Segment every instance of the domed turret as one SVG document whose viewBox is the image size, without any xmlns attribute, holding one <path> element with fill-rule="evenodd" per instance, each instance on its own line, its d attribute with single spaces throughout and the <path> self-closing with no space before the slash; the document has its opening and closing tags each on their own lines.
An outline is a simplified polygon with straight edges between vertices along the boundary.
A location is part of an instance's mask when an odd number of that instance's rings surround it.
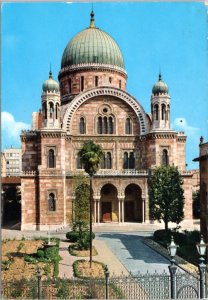
<svg viewBox="0 0 208 300">
<path fill-rule="evenodd" d="M 170 97 L 168 93 L 168 88 L 167 84 L 162 81 L 162 77 L 160 73 L 158 82 L 154 85 L 152 89 L 151 102 L 152 123 L 152 130 L 170 130 Z"/>
<path fill-rule="evenodd" d="M 41 98 L 42 98 L 42 127 L 46 129 L 52 128 L 55 129 L 59 129 L 60 127 L 60 98 L 59 85 L 52 77 L 52 73 L 50 69 L 49 75 L 49 79 L 44 82 L 42 86 L 42 90 L 43 90 Z"/>
<path fill-rule="evenodd" d="M 159 74 L 159 78 L 158 82 L 154 85 L 152 89 L 152 93 L 155 95 L 162 94 L 167 94 L 168 92 L 168 88 L 167 84 L 162 81 L 162 76 L 163 75 Z"/>
<path fill-rule="evenodd" d="M 44 92 L 59 92 L 59 85 L 57 81 L 53 80 L 52 75 L 52 73 L 50 69 L 49 75 L 49 79 L 44 82 L 42 86 L 43 93 Z"/>
<path fill-rule="evenodd" d="M 106 33 L 95 26 L 94 19 L 94 13 L 92 10 L 91 15 L 90 26 L 86 29 L 80 32 L 69 42 L 64 51 L 62 58 L 61 64 L 61 68 L 68 67 L 74 65 L 95 63 L 116 66 L 124 69 L 124 63 L 122 55 L 120 50 L 116 42 Z"/>
</svg>

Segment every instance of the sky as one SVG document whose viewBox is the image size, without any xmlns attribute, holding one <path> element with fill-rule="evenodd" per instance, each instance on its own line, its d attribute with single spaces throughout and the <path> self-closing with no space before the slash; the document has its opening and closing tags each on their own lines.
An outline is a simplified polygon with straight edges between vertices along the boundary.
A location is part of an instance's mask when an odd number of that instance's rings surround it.
<svg viewBox="0 0 208 300">
<path fill-rule="evenodd" d="M 148 114 L 150 110 L 150 98 L 153 85 L 157 82 L 159 71 L 161 71 L 163 80 L 168 85 L 171 98 L 171 127 L 177 131 L 184 131 L 187 136 L 186 155 L 187 169 L 198 169 L 198 164 L 191 161 L 199 155 L 199 139 L 201 135 L 208 142 L 208 42 L 207 38 L 208 28 L 208 21 L 207 6 L 199 2 L 95 2 L 93 6 L 96 26 L 109 34 L 118 43 L 124 58 L 125 68 L 128 75 L 127 92 L 134 96 Z M 21 147 L 20 136 L 21 129 L 30 129 L 32 112 L 37 111 L 41 108 L 41 94 L 43 81 L 47 79 L 51 63 L 53 79 L 57 80 L 63 52 L 66 46 L 75 34 L 89 26 L 92 3 L 64 3 L 60 2 L 24 3 L 3 3 L 2 6 L 2 94 L 1 112 L 2 132 L 2 150 L 8 146 Z"/>
</svg>

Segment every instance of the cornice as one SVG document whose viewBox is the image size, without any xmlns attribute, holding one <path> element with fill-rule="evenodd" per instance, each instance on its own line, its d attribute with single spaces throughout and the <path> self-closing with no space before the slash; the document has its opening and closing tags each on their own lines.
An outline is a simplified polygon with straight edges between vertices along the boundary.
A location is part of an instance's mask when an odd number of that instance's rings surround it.
<svg viewBox="0 0 208 300">
<path fill-rule="evenodd" d="M 127 77 L 127 73 L 123 68 L 116 66 L 106 64 L 96 63 L 90 63 L 86 64 L 82 64 L 72 65 L 61 69 L 59 73 L 58 78 L 59 80 L 65 75 L 70 72 L 71 73 L 83 71 L 95 71 L 93 70 L 99 71 L 103 71 L 116 72 L 122 74 L 126 79 Z"/>
</svg>

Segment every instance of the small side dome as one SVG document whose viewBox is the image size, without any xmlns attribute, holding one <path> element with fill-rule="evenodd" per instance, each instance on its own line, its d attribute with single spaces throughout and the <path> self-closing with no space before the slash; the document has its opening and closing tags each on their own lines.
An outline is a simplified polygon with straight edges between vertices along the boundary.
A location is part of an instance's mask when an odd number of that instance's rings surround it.
<svg viewBox="0 0 208 300">
<path fill-rule="evenodd" d="M 50 69 L 49 75 L 49 79 L 45 81 L 44 82 L 42 86 L 43 93 L 44 92 L 59 92 L 59 85 L 57 81 L 53 80 L 52 75 L 52 73 Z"/>
<path fill-rule="evenodd" d="M 163 75 L 159 74 L 159 78 L 158 82 L 154 85 L 152 89 L 152 93 L 155 95 L 160 94 L 167 94 L 168 92 L 168 88 L 167 84 L 162 81 L 162 76 Z"/>
</svg>

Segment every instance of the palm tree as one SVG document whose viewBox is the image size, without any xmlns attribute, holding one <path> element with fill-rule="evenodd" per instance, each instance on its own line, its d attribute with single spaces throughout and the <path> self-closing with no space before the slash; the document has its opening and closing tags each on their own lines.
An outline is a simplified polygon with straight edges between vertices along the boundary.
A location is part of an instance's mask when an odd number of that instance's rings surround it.
<svg viewBox="0 0 208 300">
<path fill-rule="evenodd" d="M 90 141 L 85 142 L 83 146 L 79 152 L 79 156 L 82 164 L 83 164 L 85 171 L 90 177 L 90 268 L 92 264 L 92 204 L 93 198 L 92 183 L 92 179 L 93 177 L 96 173 L 99 168 L 99 165 L 104 154 L 100 145 L 94 144 L 93 140 L 88 140 Z"/>
</svg>

